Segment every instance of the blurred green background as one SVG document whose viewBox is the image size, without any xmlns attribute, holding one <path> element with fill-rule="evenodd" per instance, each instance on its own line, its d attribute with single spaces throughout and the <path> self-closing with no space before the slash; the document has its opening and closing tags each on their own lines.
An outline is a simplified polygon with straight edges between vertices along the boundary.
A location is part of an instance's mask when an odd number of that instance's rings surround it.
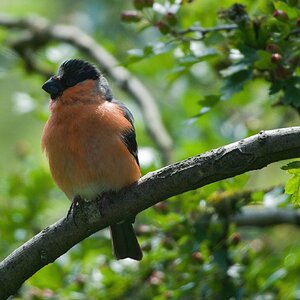
<svg viewBox="0 0 300 300">
<path fill-rule="evenodd" d="M 246 205 L 258 205 L 263 209 L 294 209 L 287 196 L 283 192 L 283 186 L 289 177 L 280 167 L 286 162 L 278 162 L 264 169 L 223 181 L 173 198 L 141 213 L 137 218 L 136 225 L 145 256 L 141 264 L 129 260 L 115 261 L 112 255 L 108 230 L 98 233 L 78 244 L 54 263 L 44 268 L 27 281 L 13 299 L 253 299 L 300 299 L 300 278 L 298 270 L 300 266 L 299 231 L 296 226 L 284 225 L 261 228 L 254 226 L 247 228 L 240 228 L 229 222 L 228 214 L 233 214 Z M 171 49 L 137 59 L 138 49 L 162 43 L 168 44 L 167 39 L 155 26 L 122 22 L 119 17 L 124 10 L 134 9 L 133 2 L 110 0 L 70 1 L 0 0 L 0 19 L 5 15 L 16 17 L 44 17 L 52 23 L 65 23 L 77 26 L 90 35 L 113 55 L 144 83 L 155 99 L 164 123 L 174 142 L 173 161 L 177 161 L 241 139 L 264 130 L 299 125 L 298 113 L 290 106 L 276 105 L 279 95 L 268 95 L 270 83 L 261 76 L 255 76 L 244 85 L 242 90 L 232 94 L 229 100 L 207 105 L 200 102 L 209 95 L 217 95 L 224 82 L 219 70 L 229 65 L 227 49 L 216 46 L 224 43 L 224 37 L 216 35 L 209 36 L 205 42 L 183 43 Z M 56 188 L 50 176 L 47 162 L 41 153 L 40 144 L 41 132 L 48 115 L 48 96 L 41 88 L 45 78 L 37 74 L 25 72 L 23 60 L 9 46 L 25 32 L 15 29 L 8 29 L 0 26 L 0 104 L 0 260 L 42 229 L 65 215 L 70 204 L 64 194 Z M 178 6 L 178 26 L 186 28 L 194 24 L 209 27 L 219 24 L 218 12 L 231 6 L 235 1 L 225 0 L 195 0 L 180 6 L 178 1 L 154 1 L 168 10 Z M 146 131 L 142 115 L 137 104 L 108 77 L 116 98 L 125 102 L 135 116 L 141 164 L 143 174 L 163 166 L 160 153 Z M 76 57 L 91 60 L 77 49 L 65 43 L 54 42 L 34 52 L 37 61 L 54 72 L 63 60 Z M 272 16 L 275 3 L 282 2 L 290 6 L 290 1 L 244 1 L 238 2 L 245 4 L 251 16 Z M 199 60 L 194 65 L 182 64 L 178 61 L 188 53 L 204 52 L 212 47 L 218 49 L 218 55 Z M 250 198 L 242 193 L 249 190 L 253 191 Z M 202 109 L 208 106 L 208 112 L 204 114 Z M 151 9 L 145 12 L 151 18 Z M 295 72 L 299 75 L 299 67 Z"/>
</svg>

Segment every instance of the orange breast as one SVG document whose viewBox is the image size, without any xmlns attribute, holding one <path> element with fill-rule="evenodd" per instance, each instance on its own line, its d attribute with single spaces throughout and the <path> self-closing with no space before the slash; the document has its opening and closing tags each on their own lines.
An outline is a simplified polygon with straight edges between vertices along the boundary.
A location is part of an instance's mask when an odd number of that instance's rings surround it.
<svg viewBox="0 0 300 300">
<path fill-rule="evenodd" d="M 80 103 L 64 105 L 58 102 L 44 128 L 42 139 L 42 147 L 46 154 L 49 160 L 50 169 L 54 180 L 71 200 L 75 195 L 79 195 L 88 199 L 92 199 L 103 192 L 110 190 L 118 190 L 138 180 L 141 175 L 139 167 L 134 158 L 123 143 L 121 135 L 126 129 L 130 129 L 131 125 L 117 105 L 107 101 L 102 101 L 99 103 Z"/>
</svg>

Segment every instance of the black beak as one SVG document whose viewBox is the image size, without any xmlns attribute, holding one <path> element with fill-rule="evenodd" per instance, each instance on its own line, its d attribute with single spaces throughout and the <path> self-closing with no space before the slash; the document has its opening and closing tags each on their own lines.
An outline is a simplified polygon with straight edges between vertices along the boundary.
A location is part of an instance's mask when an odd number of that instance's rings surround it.
<svg viewBox="0 0 300 300">
<path fill-rule="evenodd" d="M 51 97 L 53 100 L 58 97 L 58 96 L 62 94 L 63 90 L 63 89 L 59 81 L 54 79 L 55 78 L 50 78 L 50 79 L 46 81 L 42 87 L 43 91 L 44 90 L 51 95 Z"/>
</svg>

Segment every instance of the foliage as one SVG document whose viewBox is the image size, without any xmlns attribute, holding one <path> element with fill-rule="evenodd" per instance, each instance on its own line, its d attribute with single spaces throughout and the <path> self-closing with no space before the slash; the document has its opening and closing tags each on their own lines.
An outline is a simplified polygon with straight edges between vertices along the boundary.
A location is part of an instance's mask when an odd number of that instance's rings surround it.
<svg viewBox="0 0 300 300">
<path fill-rule="evenodd" d="M 299 206 L 300 198 L 300 162 L 298 161 L 294 161 L 281 168 L 284 170 L 288 170 L 286 171 L 290 174 L 294 176 L 288 180 L 285 187 L 285 191 L 286 193 L 291 195 L 291 199 L 294 205 L 298 207 Z"/>
<path fill-rule="evenodd" d="M 277 94 L 278 104 L 287 104 L 297 109 L 300 105 L 299 98 L 300 94 L 299 59 L 300 61 L 299 44 L 300 10 L 297 4 L 281 1 L 275 1 L 269 5 L 273 10 L 273 14 L 258 15 L 250 16 L 244 4 L 233 4 L 230 8 L 219 10 L 219 18 L 226 24 L 207 29 L 198 25 L 202 20 L 198 20 L 187 28 L 183 28 L 184 24 L 180 18 L 185 5 L 179 1 L 173 1 L 161 3 L 155 2 L 149 13 L 149 2 L 141 0 L 134 2 L 136 9 L 143 12 L 133 11 L 123 11 L 123 21 L 130 22 L 139 22 L 143 29 L 149 27 L 156 27 L 165 37 L 158 42 L 146 46 L 142 49 L 131 50 L 128 62 L 130 63 L 166 52 L 174 52 L 174 48 L 181 52 L 176 59 L 177 68 L 173 72 L 172 76 L 173 80 L 186 73 L 196 64 L 202 61 L 215 58 L 213 65 L 220 73 L 224 79 L 218 95 L 219 100 L 228 100 L 236 93 L 242 90 L 247 83 L 255 78 L 262 78 L 270 83 L 269 94 Z M 216 95 L 208 95 L 205 101 L 211 106 L 215 105 Z M 198 49 L 194 46 L 197 42 Z M 213 101 L 209 100 L 213 96 Z"/>
<path fill-rule="evenodd" d="M 237 4 L 230 0 L 159 1 L 135 0 L 130 3 L 119 1 L 51 1 L 38 2 L 30 0 L 16 4 L 3 0 L 3 11 L 19 17 L 33 12 L 38 15 L 44 15 L 53 22 L 69 22 L 79 26 L 123 61 L 126 67 L 145 82 L 157 100 L 164 121 L 175 142 L 174 159 L 179 160 L 245 137 L 264 129 L 297 125 L 300 102 L 299 33 L 300 8 L 298 1 L 241 1 Z M 266 228 L 239 228 L 230 221 L 231 216 L 248 204 L 267 208 L 294 209 L 283 191 L 282 185 L 287 181 L 286 190 L 295 205 L 299 205 L 299 162 L 293 162 L 282 168 L 294 176 L 290 180 L 276 164 L 261 171 L 222 181 L 168 200 L 153 207 L 137 216 L 136 227 L 145 255 L 143 262 L 115 261 L 112 255 L 108 231 L 100 232 L 83 241 L 54 263 L 44 268 L 27 281 L 13 299 L 277 299 L 299 299 L 299 268 L 300 262 L 299 231 L 296 227 L 285 225 Z M 0 257 L 3 258 L 39 231 L 65 214 L 69 204 L 62 193 L 54 186 L 39 148 L 39 140 L 46 113 L 47 96 L 39 89 L 44 79 L 39 76 L 26 74 L 20 59 L 9 47 L 18 34 L 6 29 L 1 29 L 0 71 L 1 103 L 0 130 L 1 146 L 0 169 Z M 125 101 L 135 115 L 143 174 L 159 167 L 158 151 L 145 132 L 138 109 L 123 92 L 114 88 L 116 97 Z M 64 44 L 55 43 L 36 53 L 37 59 L 54 69 L 63 59 L 82 56 L 79 50 Z"/>
</svg>

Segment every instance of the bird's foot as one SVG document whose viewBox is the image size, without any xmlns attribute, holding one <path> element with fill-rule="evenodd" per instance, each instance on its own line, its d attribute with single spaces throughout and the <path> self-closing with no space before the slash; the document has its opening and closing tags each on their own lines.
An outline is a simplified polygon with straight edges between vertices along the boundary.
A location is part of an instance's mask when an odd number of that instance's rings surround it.
<svg viewBox="0 0 300 300">
<path fill-rule="evenodd" d="M 78 210 L 78 209 L 82 208 L 82 203 L 84 200 L 78 195 L 74 197 L 70 207 L 67 214 L 67 219 L 72 216 L 73 220 L 73 222 L 77 225 L 75 218 L 76 214 L 76 213 Z"/>
</svg>

